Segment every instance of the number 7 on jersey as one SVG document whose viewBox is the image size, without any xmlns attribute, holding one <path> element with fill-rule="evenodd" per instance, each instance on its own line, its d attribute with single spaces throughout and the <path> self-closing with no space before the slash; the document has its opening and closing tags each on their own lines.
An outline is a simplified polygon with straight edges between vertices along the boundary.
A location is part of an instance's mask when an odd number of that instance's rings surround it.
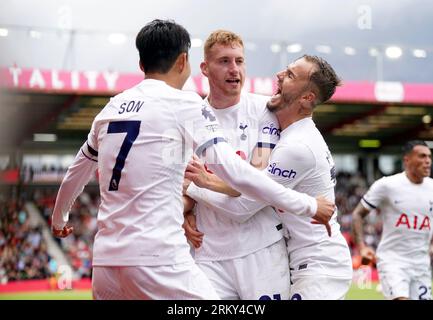
<svg viewBox="0 0 433 320">
<path fill-rule="evenodd" d="M 140 127 L 141 121 L 118 121 L 114 122 L 110 122 L 108 127 L 107 134 L 116 133 L 127 133 L 117 156 L 109 186 L 109 191 L 117 191 L 119 187 L 119 181 L 120 183 L 122 169 L 124 169 L 125 161 L 132 146 L 138 135 Z"/>
</svg>

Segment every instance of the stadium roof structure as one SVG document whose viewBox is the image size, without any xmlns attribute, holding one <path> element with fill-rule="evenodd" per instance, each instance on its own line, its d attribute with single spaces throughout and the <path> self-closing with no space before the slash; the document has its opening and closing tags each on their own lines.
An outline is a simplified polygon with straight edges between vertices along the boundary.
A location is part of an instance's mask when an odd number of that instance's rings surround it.
<svg viewBox="0 0 433 320">
<path fill-rule="evenodd" d="M 88 71 L 83 72 L 34 69 L 15 67 L 0 68 L 0 146 L 1 150 L 36 150 L 68 150 L 75 149 L 83 143 L 90 128 L 92 120 L 113 95 L 130 87 L 144 79 L 142 74 Z M 328 103 L 318 106 L 314 116 L 315 121 L 333 151 L 349 153 L 371 151 L 394 153 L 399 152 L 401 144 L 409 139 L 433 140 L 433 129 L 431 121 L 433 116 L 433 84 L 410 84 L 395 82 L 345 82 Z M 275 78 L 247 78 L 244 90 L 256 93 L 270 95 L 275 91 L 276 85 Z M 207 95 L 208 87 L 207 78 L 201 75 L 190 77 L 183 90 L 194 90 L 202 96 Z M 35 134 L 53 134 L 55 143 L 34 141 Z"/>
</svg>

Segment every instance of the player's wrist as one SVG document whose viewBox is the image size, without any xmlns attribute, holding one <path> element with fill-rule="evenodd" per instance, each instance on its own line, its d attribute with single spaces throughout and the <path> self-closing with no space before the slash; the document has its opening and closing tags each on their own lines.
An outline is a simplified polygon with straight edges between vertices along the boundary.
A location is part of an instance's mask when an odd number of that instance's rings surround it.
<svg viewBox="0 0 433 320">
<path fill-rule="evenodd" d="M 318 213 L 318 208 L 319 210 L 318 203 L 317 199 L 316 199 L 312 197 L 308 196 L 310 198 L 309 209 L 309 213 L 307 215 L 310 217 L 315 217 Z"/>
<path fill-rule="evenodd" d="M 366 249 L 367 247 L 367 245 L 362 241 L 358 243 L 357 246 L 360 252 L 361 251 L 362 251 Z"/>
<path fill-rule="evenodd" d="M 216 190 L 218 186 L 218 182 L 214 175 L 208 174 L 207 173 L 204 183 L 204 188 L 208 189 L 209 190 L 215 191 L 215 188 Z"/>
<path fill-rule="evenodd" d="M 51 226 L 51 230 L 54 232 L 61 232 L 64 228 L 66 225 L 66 223 L 62 224 L 54 224 L 54 222 Z"/>
</svg>

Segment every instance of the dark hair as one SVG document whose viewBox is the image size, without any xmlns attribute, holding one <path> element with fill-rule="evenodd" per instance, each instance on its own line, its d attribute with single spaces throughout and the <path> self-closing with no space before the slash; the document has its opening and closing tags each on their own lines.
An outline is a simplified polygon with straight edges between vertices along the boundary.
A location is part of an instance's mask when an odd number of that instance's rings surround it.
<svg viewBox="0 0 433 320">
<path fill-rule="evenodd" d="M 164 20 L 156 19 L 147 24 L 141 29 L 136 38 L 136 46 L 139 52 L 140 61 L 145 73 L 149 72 L 166 73 L 170 70 L 180 53 L 188 53 L 191 44 L 189 32 L 185 28 L 171 20 Z"/>
<path fill-rule="evenodd" d="M 319 104 L 325 102 L 330 99 L 335 92 L 337 86 L 341 85 L 341 80 L 336 74 L 334 70 L 329 63 L 322 58 L 317 56 L 303 55 L 300 59 L 304 58 L 307 61 L 312 63 L 316 65 L 316 69 L 310 76 L 310 80 L 317 88 L 319 90 L 317 99 L 315 104 Z"/>
<path fill-rule="evenodd" d="M 408 154 L 412 151 L 415 146 L 419 145 L 428 147 L 428 146 L 425 141 L 419 140 L 410 140 L 403 145 L 402 150 L 403 156 L 404 156 Z"/>
</svg>

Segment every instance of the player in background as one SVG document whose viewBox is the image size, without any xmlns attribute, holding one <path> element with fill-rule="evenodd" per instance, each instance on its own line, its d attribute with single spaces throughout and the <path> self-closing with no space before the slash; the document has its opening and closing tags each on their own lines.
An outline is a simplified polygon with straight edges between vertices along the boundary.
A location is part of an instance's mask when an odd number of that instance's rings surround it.
<svg viewBox="0 0 433 320">
<path fill-rule="evenodd" d="M 324 195 L 329 201 L 334 201 L 335 171 L 334 161 L 327 145 L 312 119 L 313 110 L 317 105 L 330 99 L 339 83 L 339 79 L 330 65 L 321 58 L 305 55 L 277 74 L 278 82 L 278 91 L 268 103 L 267 108 L 277 116 L 281 130 L 280 139 L 272 152 L 266 174 L 287 188 L 307 193 L 313 196 Z M 287 246 L 292 282 L 290 293 L 291 299 L 344 299 L 352 279 L 352 265 L 349 248 L 342 234 L 335 213 L 330 222 L 331 230 L 326 230 L 323 226 L 311 223 L 311 219 L 297 215 L 284 213 L 278 208 L 281 218 L 288 232 Z M 198 188 L 192 183 L 186 193 L 197 201 L 201 200 L 222 214 L 229 215 L 241 222 L 252 218 L 265 204 L 252 200 L 248 197 L 241 196 L 236 198 L 221 194 L 211 195 L 209 190 Z M 204 171 L 199 161 L 194 160 L 188 165 L 189 175 L 192 181 L 200 177 Z"/>
<path fill-rule="evenodd" d="M 55 236 L 64 237 L 72 232 L 72 228 L 67 225 L 70 206 L 98 168 L 101 203 L 97 216 L 98 229 L 94 242 L 92 287 L 94 299 L 217 299 L 218 296 L 205 275 L 194 263 L 182 227 L 183 220 L 182 187 L 184 171 L 193 151 L 209 164 L 209 168 L 236 188 L 249 195 L 288 209 L 296 210 L 300 213 L 316 217 L 318 221 L 327 222 L 334 205 L 322 199 L 317 200 L 307 195 L 286 190 L 243 162 L 224 140 L 215 116 L 196 93 L 181 91 L 191 72 L 188 56 L 190 45 L 190 36 L 182 26 L 168 20 L 154 20 L 143 27 L 137 35 L 136 44 L 140 58 L 140 68 L 145 74 L 144 80 L 135 86 L 113 97 L 95 118 L 86 142 L 82 146 L 73 163 L 69 168 L 59 189 L 53 214 L 52 232 Z"/>
<path fill-rule="evenodd" d="M 383 177 L 372 184 L 370 188 L 353 211 L 353 228 L 354 239 L 364 264 L 368 264 L 372 261 L 376 260 L 383 293 L 386 299 L 404 300 L 408 299 L 421 300 L 432 300 L 431 286 L 432 279 L 429 249 L 432 236 L 431 223 L 433 216 L 433 180 L 430 176 L 432 162 L 430 149 L 424 141 L 413 140 L 407 142 L 403 148 L 404 171 L 388 177 Z M 376 252 L 364 243 L 363 220 L 368 213 L 375 209 L 380 210 L 383 221 L 383 229 L 381 238 Z"/>
<path fill-rule="evenodd" d="M 274 210 L 269 206 L 264 208 L 250 219 L 241 223 L 207 206 L 206 202 L 198 198 L 195 206 L 196 222 L 192 213 L 186 214 L 186 234 L 195 247 L 194 255 L 195 261 L 208 277 L 221 298 L 227 300 L 288 299 L 290 283 L 288 265 L 288 258 L 284 240 L 282 224 Z M 205 101 L 218 119 L 226 139 L 242 159 L 259 169 L 267 168 L 268 159 L 272 149 L 278 141 L 280 132 L 277 119 L 265 106 L 270 97 L 242 92 L 245 79 L 245 71 L 246 67 L 243 42 L 240 36 L 232 32 L 224 30 L 218 30 L 211 33 L 204 44 L 204 60 L 201 64 L 202 73 L 209 79 L 209 93 Z M 218 179 L 215 175 L 209 174 L 208 185 Z"/>
</svg>

